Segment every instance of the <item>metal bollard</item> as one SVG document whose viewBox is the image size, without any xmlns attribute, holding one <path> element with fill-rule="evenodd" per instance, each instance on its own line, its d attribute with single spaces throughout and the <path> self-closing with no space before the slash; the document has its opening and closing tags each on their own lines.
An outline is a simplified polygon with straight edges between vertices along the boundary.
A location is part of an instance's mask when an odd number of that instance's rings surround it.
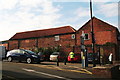
<svg viewBox="0 0 120 80">
<path fill-rule="evenodd" d="M 59 66 L 59 61 L 57 57 L 57 66 Z"/>
<path fill-rule="evenodd" d="M 67 61 L 65 57 L 64 64 L 65 66 Z"/>
</svg>

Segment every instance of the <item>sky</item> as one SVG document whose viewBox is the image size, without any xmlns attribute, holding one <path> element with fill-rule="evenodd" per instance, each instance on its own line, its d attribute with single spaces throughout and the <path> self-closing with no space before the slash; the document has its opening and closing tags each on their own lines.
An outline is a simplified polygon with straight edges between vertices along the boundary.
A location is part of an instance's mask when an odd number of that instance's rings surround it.
<svg viewBox="0 0 120 80">
<path fill-rule="evenodd" d="M 77 30 L 85 24 L 90 18 L 89 0 L 0 0 L 0 37 L 0 41 L 9 40 L 15 33 L 28 31 L 44 29 L 60 27 L 65 26 L 71 26 Z M 91 0 L 93 1 L 92 6 L 93 4 L 93 16 L 106 22 L 118 28 L 118 1 L 120 0 L 103 0 L 105 1 L 97 0 Z"/>
</svg>

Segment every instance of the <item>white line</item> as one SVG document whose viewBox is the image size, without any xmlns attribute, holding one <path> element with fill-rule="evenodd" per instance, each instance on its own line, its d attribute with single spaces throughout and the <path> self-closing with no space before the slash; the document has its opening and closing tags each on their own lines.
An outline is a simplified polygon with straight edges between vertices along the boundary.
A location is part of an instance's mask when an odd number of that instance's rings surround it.
<svg viewBox="0 0 120 80">
<path fill-rule="evenodd" d="M 45 75 L 47 76 L 54 77 L 61 79 L 69 80 L 73 80 L 71 79 L 70 79 L 63 77 L 59 76 L 46 73 L 35 71 L 36 70 L 22 68 L 24 70 L 30 72 L 32 72 Z"/>
<path fill-rule="evenodd" d="M 34 72 L 35 70 L 28 69 L 22 68 L 24 70 L 30 72 Z"/>
</svg>

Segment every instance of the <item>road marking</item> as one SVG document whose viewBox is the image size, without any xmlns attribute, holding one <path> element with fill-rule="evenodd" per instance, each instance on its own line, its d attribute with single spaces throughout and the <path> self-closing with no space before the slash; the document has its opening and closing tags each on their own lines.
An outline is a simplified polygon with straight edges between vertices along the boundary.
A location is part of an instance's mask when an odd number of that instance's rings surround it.
<svg viewBox="0 0 120 80">
<path fill-rule="evenodd" d="M 55 66 L 49 66 L 43 65 L 31 64 L 24 64 L 25 65 L 29 65 L 37 67 L 45 68 L 57 70 L 57 69 L 63 71 L 70 71 L 80 73 L 88 74 L 92 74 L 93 73 L 85 69 L 80 69 L 83 71 L 77 70 L 75 70 L 63 69 L 59 67 Z M 67 66 L 70 67 L 78 68 L 79 67 L 73 66 Z M 23 63 L 17 63 L 22 65 L 23 65 Z"/>
<path fill-rule="evenodd" d="M 24 70 L 30 72 L 34 72 L 36 70 L 29 69 L 21 68 Z"/>
<path fill-rule="evenodd" d="M 21 69 L 29 72 L 32 72 L 45 75 L 47 76 L 54 77 L 61 79 L 69 80 L 73 80 L 71 79 L 70 79 L 63 77 L 59 76 L 46 73 L 42 72 L 40 72 L 30 69 L 23 68 Z"/>
<path fill-rule="evenodd" d="M 86 73 L 91 74 L 93 73 L 85 69 L 80 69 L 86 71 Z"/>
<path fill-rule="evenodd" d="M 80 69 L 84 71 L 77 70 L 73 70 L 63 69 L 59 67 L 53 66 L 48 66 L 44 65 L 46 66 L 40 65 L 35 65 L 29 64 L 33 66 L 45 68 L 52 69 L 56 70 L 57 69 L 62 71 L 69 71 L 81 73 L 88 74 L 93 74 L 91 72 L 85 69 Z M 54 68 L 53 69 L 53 67 L 54 67 Z M 55 69 L 55 68 L 56 68 L 56 69 Z"/>
</svg>

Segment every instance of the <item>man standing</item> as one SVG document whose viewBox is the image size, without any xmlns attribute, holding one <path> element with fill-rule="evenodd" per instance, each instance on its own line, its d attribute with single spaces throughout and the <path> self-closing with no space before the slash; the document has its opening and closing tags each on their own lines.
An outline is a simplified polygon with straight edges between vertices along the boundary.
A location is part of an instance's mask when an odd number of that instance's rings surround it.
<svg viewBox="0 0 120 80">
<path fill-rule="evenodd" d="M 74 52 L 73 52 L 68 53 L 70 54 L 71 61 L 73 61 L 73 60 L 75 56 L 73 55 L 75 55 Z"/>
<path fill-rule="evenodd" d="M 113 54 L 111 53 L 110 52 L 109 59 L 110 64 L 112 64 L 112 62 Z"/>
</svg>

